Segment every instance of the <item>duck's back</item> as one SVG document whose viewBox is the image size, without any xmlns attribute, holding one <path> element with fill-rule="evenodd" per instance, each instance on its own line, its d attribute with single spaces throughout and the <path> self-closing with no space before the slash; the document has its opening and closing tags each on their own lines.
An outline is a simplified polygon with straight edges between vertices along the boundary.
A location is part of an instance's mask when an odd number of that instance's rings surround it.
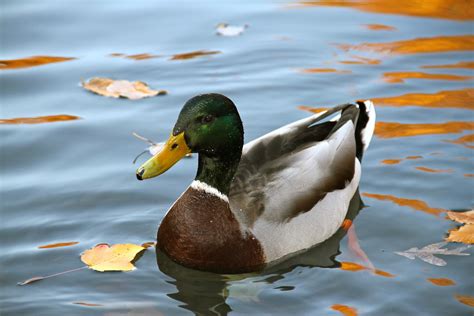
<svg viewBox="0 0 474 316">
<path fill-rule="evenodd" d="M 375 113 L 370 100 L 353 105 L 348 104 L 285 126 L 262 137 L 244 146 L 242 158 L 230 191 L 229 198 L 232 211 L 242 226 L 254 235 L 261 242 L 267 262 L 273 261 L 291 253 L 306 249 L 327 239 L 335 233 L 344 219 L 350 201 L 358 186 L 360 178 L 360 160 L 364 151 L 367 147 L 373 132 Z M 324 121 L 332 115 L 337 115 L 334 119 Z"/>
</svg>

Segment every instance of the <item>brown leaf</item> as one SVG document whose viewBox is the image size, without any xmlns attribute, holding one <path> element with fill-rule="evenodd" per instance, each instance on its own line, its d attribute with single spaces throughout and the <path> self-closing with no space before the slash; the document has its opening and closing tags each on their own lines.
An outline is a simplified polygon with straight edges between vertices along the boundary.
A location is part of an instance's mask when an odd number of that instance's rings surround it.
<svg viewBox="0 0 474 316">
<path fill-rule="evenodd" d="M 29 279 L 22 282 L 17 283 L 17 284 L 22 286 L 25 285 L 38 281 L 42 280 L 45 278 L 41 276 L 36 276 L 38 277 L 34 277 Z"/>
<path fill-rule="evenodd" d="M 472 211 L 462 212 L 457 212 L 449 211 L 448 210 L 447 215 L 450 219 L 459 223 L 468 224 L 474 224 L 474 210 L 470 210 Z"/>
<path fill-rule="evenodd" d="M 22 68 L 26 68 L 44 65 L 46 64 L 62 62 L 72 60 L 76 58 L 63 57 L 43 56 L 32 56 L 27 58 L 11 60 L 0 60 L 0 70 L 17 69 Z"/>
<path fill-rule="evenodd" d="M 474 307 L 474 298 L 473 296 L 463 295 L 455 295 L 456 299 L 460 302 L 464 304 L 469 306 Z"/>
<path fill-rule="evenodd" d="M 0 119 L 0 124 L 34 124 L 49 123 L 54 122 L 67 121 L 81 119 L 81 118 L 77 116 L 61 114 L 61 115 L 42 116 L 36 117 L 27 117 L 7 119 Z"/>
<path fill-rule="evenodd" d="M 390 201 L 400 206 L 406 206 L 416 210 L 422 211 L 429 214 L 436 216 L 446 211 L 445 209 L 435 208 L 430 207 L 426 202 L 419 200 L 413 199 L 399 198 L 392 195 L 375 194 L 369 193 L 364 193 L 361 195 L 371 198 L 383 201 Z"/>
<path fill-rule="evenodd" d="M 435 285 L 440 286 L 450 286 L 455 285 L 455 282 L 453 280 L 446 278 L 428 278 L 427 280 Z"/>
<path fill-rule="evenodd" d="M 158 95 L 164 95 L 168 93 L 164 90 L 159 91 L 150 89 L 146 83 L 140 81 L 136 81 L 132 82 L 125 80 L 114 80 L 107 78 L 94 77 L 87 82 L 82 82 L 82 86 L 86 89 L 90 91 L 103 96 L 117 98 L 121 97 L 135 100 Z"/>
<path fill-rule="evenodd" d="M 335 304 L 331 306 L 331 309 L 341 312 L 344 316 L 357 316 L 358 314 L 356 309 L 352 307 L 345 305 L 337 304 Z"/>
<path fill-rule="evenodd" d="M 459 242 L 467 244 L 474 244 L 474 224 L 467 224 L 463 226 L 462 226 L 458 229 L 450 230 L 449 235 L 446 239 L 446 241 L 453 242 Z"/>
<path fill-rule="evenodd" d="M 177 54 L 173 55 L 170 59 L 171 60 L 185 60 L 194 58 L 199 57 L 210 55 L 219 54 L 222 52 L 218 51 L 209 51 L 201 50 L 199 51 L 195 51 L 187 53 Z"/>
<path fill-rule="evenodd" d="M 78 244 L 78 242 L 63 242 L 59 243 L 49 244 L 46 245 L 38 246 L 38 248 L 43 249 L 54 248 L 70 246 Z"/>
<path fill-rule="evenodd" d="M 107 271 L 130 271 L 136 269 L 132 262 L 145 248 L 144 247 L 132 244 L 116 244 L 111 247 L 107 244 L 100 244 L 86 251 L 81 256 L 81 260 L 93 270 L 102 272 Z"/>
</svg>

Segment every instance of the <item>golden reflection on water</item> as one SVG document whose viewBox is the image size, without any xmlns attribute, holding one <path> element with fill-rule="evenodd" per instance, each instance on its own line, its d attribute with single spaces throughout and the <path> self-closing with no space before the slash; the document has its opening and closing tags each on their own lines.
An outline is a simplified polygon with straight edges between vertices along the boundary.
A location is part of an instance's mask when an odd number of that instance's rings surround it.
<svg viewBox="0 0 474 316">
<path fill-rule="evenodd" d="M 373 65 L 377 65 L 381 63 L 381 60 L 362 57 L 360 56 L 352 55 L 351 57 L 357 60 L 347 60 L 339 61 L 339 63 L 344 64 L 354 64 Z"/>
<path fill-rule="evenodd" d="M 408 106 L 415 106 L 435 108 L 457 108 L 474 110 L 474 88 L 466 88 L 468 89 L 456 90 L 441 91 L 434 93 L 410 93 L 402 95 L 390 97 L 372 98 L 372 100 L 376 106 L 393 106 L 397 107 Z"/>
<path fill-rule="evenodd" d="M 383 80 L 389 83 L 404 83 L 406 79 L 417 79 L 440 80 L 444 80 L 461 81 L 470 80 L 474 77 L 470 76 L 466 76 L 447 74 L 437 74 L 421 72 L 388 72 L 383 74 Z"/>
<path fill-rule="evenodd" d="M 347 44 L 337 45 L 342 49 L 346 51 L 353 50 L 364 51 L 368 51 L 391 55 L 402 54 L 416 54 L 437 53 L 457 51 L 470 51 L 474 50 L 474 35 L 458 35 L 456 36 L 439 36 L 427 38 L 418 38 L 393 42 L 375 43 L 364 43 L 355 45 Z"/>
<path fill-rule="evenodd" d="M 308 68 L 306 69 L 301 69 L 300 71 L 303 73 L 333 73 L 344 74 L 351 73 L 351 71 L 347 70 L 340 70 L 332 68 Z"/>
<path fill-rule="evenodd" d="M 0 70 L 16 69 L 34 67 L 52 63 L 56 63 L 60 62 L 69 61 L 77 58 L 66 57 L 42 56 L 33 56 L 19 59 L 9 60 L 0 60 Z"/>
<path fill-rule="evenodd" d="M 62 115 L 41 116 L 37 117 L 26 117 L 20 118 L 4 119 L 0 119 L 0 124 L 36 124 L 47 123 L 63 121 L 67 121 L 80 119 L 81 118 L 77 116 L 67 115 L 62 114 Z"/>
<path fill-rule="evenodd" d="M 459 20 L 470 20 L 474 19 L 473 1 L 469 0 L 400 0 L 396 1 L 390 0 L 317 0 L 315 1 L 303 1 L 299 2 L 299 6 L 317 6 L 340 7 L 346 7 L 368 12 L 384 14 L 394 14 L 410 16 Z"/>
<path fill-rule="evenodd" d="M 421 68 L 428 69 L 454 69 L 459 68 L 474 69 L 474 61 L 461 61 L 453 64 L 433 65 L 429 65 L 421 66 Z"/>
<path fill-rule="evenodd" d="M 450 121 L 452 122 L 438 123 L 426 123 L 412 124 L 408 123 L 386 122 L 376 122 L 375 135 L 381 138 L 391 138 L 408 137 L 424 135 L 446 134 L 455 133 L 460 133 L 466 130 L 474 130 L 474 122 L 460 121 Z"/>
<path fill-rule="evenodd" d="M 143 60 L 161 57 L 162 56 L 156 55 L 154 55 L 146 53 L 129 55 L 124 54 L 120 53 L 113 53 L 108 56 L 115 57 L 119 57 L 136 60 Z"/>
<path fill-rule="evenodd" d="M 365 193 L 361 194 L 366 197 L 376 199 L 382 201 L 390 201 L 400 206 L 404 206 L 436 216 L 438 216 L 442 213 L 446 212 L 446 209 L 434 208 L 430 207 L 426 202 L 419 200 L 413 199 L 399 198 L 392 195 Z"/>
<path fill-rule="evenodd" d="M 394 27 L 382 24 L 366 24 L 364 25 L 367 29 L 375 31 L 393 31 L 397 29 Z"/>
<path fill-rule="evenodd" d="M 474 149 L 474 147 L 473 145 L 469 145 L 469 143 L 473 143 L 474 141 L 474 134 L 469 134 L 460 137 L 454 140 L 448 140 L 447 142 L 455 144 L 459 144 L 462 145 L 467 148 Z"/>
</svg>

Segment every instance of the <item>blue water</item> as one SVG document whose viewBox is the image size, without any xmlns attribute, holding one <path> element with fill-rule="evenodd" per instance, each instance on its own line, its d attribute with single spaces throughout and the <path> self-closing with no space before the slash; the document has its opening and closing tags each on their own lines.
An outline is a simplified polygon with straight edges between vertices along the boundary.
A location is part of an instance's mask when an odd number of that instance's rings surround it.
<svg viewBox="0 0 474 316">
<path fill-rule="evenodd" d="M 127 273 L 105 273 L 83 270 L 20 287 L 16 283 L 34 276 L 51 274 L 82 266 L 79 253 L 99 243 L 141 243 L 155 240 L 157 228 L 167 209 L 194 178 L 197 158 L 185 159 L 160 178 L 138 183 L 132 159 L 147 146 L 130 135 L 133 131 L 156 140 L 166 139 L 184 102 L 198 93 L 215 92 L 225 94 L 235 102 L 244 121 L 246 142 L 285 124 L 310 114 L 297 106 L 329 106 L 359 99 L 472 88 L 472 81 L 452 81 L 409 79 L 403 84 L 388 84 L 381 79 L 384 72 L 409 71 L 473 75 L 470 69 L 419 69 L 424 65 L 452 64 L 473 59 L 472 52 L 461 51 L 429 54 L 381 55 L 375 53 L 345 52 L 335 44 L 358 44 L 366 42 L 387 42 L 445 35 L 465 35 L 473 32 L 473 22 L 372 13 L 337 7 L 293 7 L 282 1 L 241 2 L 193 1 L 153 2 L 147 1 L 3 1 L 1 5 L 1 59 L 8 60 L 38 55 L 72 57 L 76 60 L 22 69 L 0 70 L 1 119 L 63 114 L 80 116 L 81 120 L 29 125 L 0 125 L 1 143 L 1 270 L 0 315 L 193 315 L 338 315 L 330 306 L 340 303 L 357 309 L 359 315 L 470 315 L 474 309 L 457 301 L 455 294 L 474 296 L 472 248 L 469 256 L 445 256 L 448 265 L 439 267 L 392 253 L 441 241 L 455 225 L 452 221 L 391 202 L 362 196 L 365 206 L 361 211 L 357 199 L 352 210 L 359 243 L 375 267 L 395 276 L 385 277 L 365 271 L 350 272 L 338 268 L 343 261 L 364 263 L 349 250 L 343 230 L 325 243 L 270 270 L 258 274 L 227 276 L 195 271 L 180 267 L 150 247 L 136 264 L 137 270 Z M 447 142 L 471 133 L 466 131 L 450 134 L 386 138 L 375 136 L 364 158 L 360 192 L 424 201 L 432 208 L 467 210 L 473 206 L 473 178 L 464 175 L 474 173 L 472 148 Z M 168 95 L 134 101 L 101 97 L 81 89 L 80 80 L 96 77 L 146 81 L 152 88 L 168 90 Z M 459 108 L 377 107 L 378 121 L 410 124 L 473 121 L 473 111 Z M 250 27 L 239 37 L 215 36 L 215 26 L 222 22 Z M 339 65 L 339 60 L 352 60 L 351 54 L 380 59 L 380 65 Z M 172 55 L 198 50 L 218 51 L 222 53 L 186 60 L 170 60 Z M 109 56 L 113 53 L 133 54 L 148 53 L 162 56 L 141 61 Z M 300 73 L 303 68 L 334 68 L 352 73 Z M 373 31 L 362 27 L 369 22 L 394 26 L 396 31 Z M 39 250 L 40 245 L 77 240 L 76 246 Z M 429 283 L 426 278 L 449 278 L 456 284 L 442 288 Z M 403 158 L 412 154 L 424 157 L 391 165 L 380 163 L 385 159 Z M 429 173 L 416 170 L 417 165 L 450 172 Z M 101 306 L 84 306 L 77 301 Z"/>
</svg>

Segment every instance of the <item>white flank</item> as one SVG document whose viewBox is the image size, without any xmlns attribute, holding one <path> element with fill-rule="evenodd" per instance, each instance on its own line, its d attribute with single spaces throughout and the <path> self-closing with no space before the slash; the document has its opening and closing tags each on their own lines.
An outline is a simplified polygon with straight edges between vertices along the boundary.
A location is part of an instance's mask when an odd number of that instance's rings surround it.
<svg viewBox="0 0 474 316">
<path fill-rule="evenodd" d="M 366 151 L 369 145 L 374 132 L 375 127 L 376 115 L 375 108 L 372 101 L 368 100 L 367 100 L 363 102 L 366 106 L 366 112 L 369 118 L 366 126 L 362 131 L 362 140 L 364 147 L 364 151 Z"/>
<path fill-rule="evenodd" d="M 229 203 L 228 197 L 224 194 L 220 192 L 220 191 L 204 182 L 202 182 L 198 180 L 194 180 L 191 184 L 190 187 L 194 189 L 199 191 L 203 191 L 207 193 L 215 196 L 219 198 L 227 203 Z"/>
</svg>

